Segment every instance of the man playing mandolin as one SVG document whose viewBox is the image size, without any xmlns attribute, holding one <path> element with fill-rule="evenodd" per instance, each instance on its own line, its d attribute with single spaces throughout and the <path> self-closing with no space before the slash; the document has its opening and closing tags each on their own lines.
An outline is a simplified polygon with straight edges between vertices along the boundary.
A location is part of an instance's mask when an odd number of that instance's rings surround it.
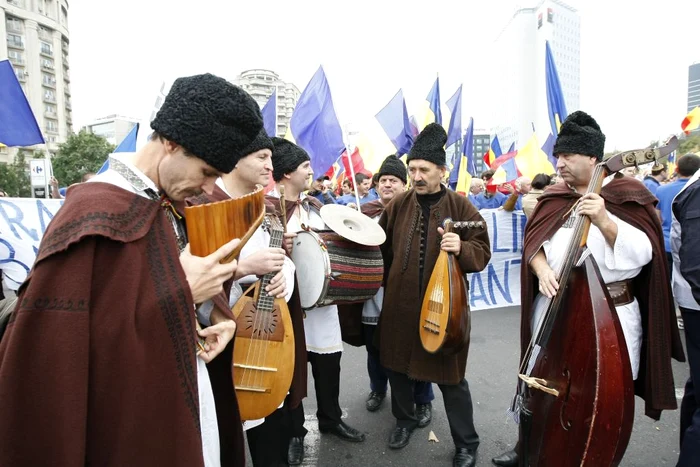
<svg viewBox="0 0 700 467">
<path fill-rule="evenodd" d="M 442 391 L 451 431 L 456 448 L 453 466 L 474 466 L 479 439 L 473 420 L 473 407 L 469 387 L 465 376 L 468 345 L 457 354 L 429 353 L 423 348 L 418 331 L 421 307 L 426 289 L 441 249 L 453 253 L 457 258 L 462 273 L 481 271 L 486 267 L 491 256 L 489 237 L 485 229 L 465 230 L 460 233 L 443 233 L 442 224 L 447 217 L 457 221 L 484 221 L 477 210 L 465 197 L 445 188 L 441 183 L 446 171 L 446 154 L 444 148 L 447 137 L 444 129 L 438 124 L 430 124 L 419 135 L 407 158 L 413 188 L 407 192 L 396 195 L 379 219 L 379 224 L 386 232 L 386 242 L 381 246 L 385 269 L 385 295 L 378 328 L 381 364 L 387 369 L 391 386 L 392 412 L 398 421 L 389 441 L 389 448 L 400 449 L 408 444 L 411 433 L 418 425 L 414 403 L 414 386 L 417 381 L 429 381 L 437 383 Z"/>
<path fill-rule="evenodd" d="M 562 125 L 554 149 L 558 171 L 564 181 L 549 188 L 540 198 L 528 222 L 523 247 L 521 286 L 521 359 L 545 312 L 549 301 L 564 284 L 560 284 L 556 272 L 566 259 L 569 241 L 574 234 L 574 227 L 579 216 L 589 216 L 591 225 L 587 241 L 587 249 L 594 259 L 613 301 L 623 332 L 637 394 L 646 400 L 646 415 L 658 420 L 661 410 L 677 408 L 670 358 L 684 359 L 677 326 L 661 229 L 658 218 L 654 211 L 656 200 L 642 183 L 631 177 L 614 177 L 604 182 L 600 195 L 592 192 L 589 186 L 597 165 L 603 158 L 605 138 L 596 121 L 584 112 L 578 111 L 571 114 Z M 521 449 L 519 443 L 515 448 L 493 459 L 494 464 L 502 466 L 517 466 Z M 587 294 L 579 293 L 575 300 L 590 299 Z"/>
</svg>

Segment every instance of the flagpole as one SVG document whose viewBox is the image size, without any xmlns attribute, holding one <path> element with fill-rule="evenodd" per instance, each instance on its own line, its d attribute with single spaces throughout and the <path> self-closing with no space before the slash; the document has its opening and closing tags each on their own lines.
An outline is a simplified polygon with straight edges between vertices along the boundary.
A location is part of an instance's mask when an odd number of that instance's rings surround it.
<svg viewBox="0 0 700 467">
<path fill-rule="evenodd" d="M 358 212 L 361 212 L 359 194 L 357 187 L 357 183 L 355 178 L 355 174 L 353 162 L 351 156 L 352 154 L 350 150 L 349 137 L 349 132 L 346 125 L 345 134 L 345 140 L 346 156 L 348 160 L 348 164 L 350 171 L 352 184 L 354 192 L 356 203 L 356 208 Z"/>
<path fill-rule="evenodd" d="M 270 137 L 275 136 L 277 136 L 278 128 L 278 107 L 279 99 L 278 84 L 275 84 L 275 90 L 274 92 L 276 101 L 275 102 L 275 128 L 274 135 L 270 135 Z"/>
</svg>

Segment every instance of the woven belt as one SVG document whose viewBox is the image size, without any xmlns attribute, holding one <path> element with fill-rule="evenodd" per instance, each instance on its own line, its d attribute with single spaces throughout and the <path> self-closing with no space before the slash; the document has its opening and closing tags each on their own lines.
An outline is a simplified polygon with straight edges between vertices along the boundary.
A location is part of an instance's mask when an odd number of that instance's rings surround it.
<svg viewBox="0 0 700 467">
<path fill-rule="evenodd" d="M 626 305 L 634 301 L 634 296 L 632 292 L 632 280 L 624 280 L 622 281 L 614 282 L 606 285 L 607 288 L 615 306 L 621 306 Z"/>
</svg>

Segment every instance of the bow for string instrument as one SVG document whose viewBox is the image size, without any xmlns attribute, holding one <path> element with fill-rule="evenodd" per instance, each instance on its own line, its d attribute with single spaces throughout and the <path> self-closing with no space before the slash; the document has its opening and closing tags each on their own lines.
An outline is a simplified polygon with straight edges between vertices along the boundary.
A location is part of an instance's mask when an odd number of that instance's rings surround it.
<svg viewBox="0 0 700 467">
<path fill-rule="evenodd" d="M 470 322 L 469 299 L 464 275 L 454 254 L 441 250 L 438 256 L 425 293 L 421 309 L 419 331 L 421 342 L 425 350 L 430 353 L 440 352 L 447 355 L 455 354 L 461 351 L 468 343 L 470 331 Z M 460 222 L 454 223 L 449 217 L 442 222 L 445 233 L 453 232 L 453 228 L 485 228 L 485 223 L 481 221 Z"/>
<path fill-rule="evenodd" d="M 295 344 L 291 316 L 285 299 L 272 297 L 265 290 L 271 279 L 278 273 L 270 272 L 248 288 L 232 309 L 237 325 L 236 341 L 233 358 L 233 379 L 242 420 L 253 420 L 266 417 L 275 411 L 284 400 L 291 385 L 294 370 L 295 354 Z M 275 216 L 265 216 L 264 227 L 270 231 L 270 248 L 281 248 L 285 230 Z"/>
<path fill-rule="evenodd" d="M 589 216 L 578 216 L 574 222 L 573 233 L 563 264 L 556 273 L 560 286 L 555 296 L 546 302 L 546 310 L 521 362 L 518 389 L 510 410 L 519 424 L 520 466 L 616 466 L 621 461 L 630 438 L 634 416 L 634 390 L 629 356 L 621 326 L 612 300 L 602 279 L 596 262 L 585 248 L 591 222 Z M 637 150 L 620 153 L 596 165 L 587 192 L 599 194 L 605 177 L 628 167 L 650 163 L 669 155 L 679 144 L 674 136 L 661 148 Z"/>
</svg>

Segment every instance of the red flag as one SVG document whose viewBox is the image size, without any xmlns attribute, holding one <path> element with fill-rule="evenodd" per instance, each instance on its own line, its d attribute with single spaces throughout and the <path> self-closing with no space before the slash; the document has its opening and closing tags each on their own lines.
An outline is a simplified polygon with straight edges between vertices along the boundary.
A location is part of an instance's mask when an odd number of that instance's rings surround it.
<svg viewBox="0 0 700 467">
<path fill-rule="evenodd" d="M 355 149 L 349 158 L 347 155 L 347 151 L 343 152 L 341 158 L 346 174 L 348 174 L 348 178 L 353 173 L 355 174 L 360 173 L 364 173 L 371 177 L 371 173 L 365 169 L 364 163 L 358 148 Z M 352 160 L 353 171 L 351 171 L 349 163 L 350 160 Z"/>
</svg>

